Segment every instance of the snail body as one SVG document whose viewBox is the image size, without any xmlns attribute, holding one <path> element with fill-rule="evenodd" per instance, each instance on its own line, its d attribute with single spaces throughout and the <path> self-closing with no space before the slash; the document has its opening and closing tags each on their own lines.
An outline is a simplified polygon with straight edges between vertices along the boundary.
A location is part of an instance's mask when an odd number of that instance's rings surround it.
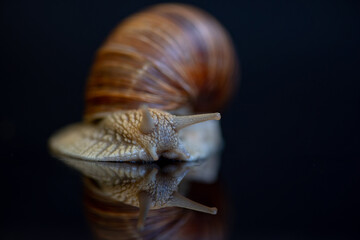
<svg viewBox="0 0 360 240">
<path fill-rule="evenodd" d="M 187 151 L 179 138 L 178 133 L 181 129 L 190 125 L 208 120 L 220 120 L 220 114 L 202 114 L 190 116 L 175 116 L 171 114 L 160 110 L 143 108 L 138 110 L 119 111 L 107 114 L 98 124 L 80 124 L 74 125 L 62 131 L 50 140 L 50 144 L 59 155 L 66 157 L 79 158 L 84 160 L 107 161 L 155 161 L 159 159 L 159 154 L 169 159 L 186 160 L 195 160 L 199 157 L 195 152 L 191 154 Z M 186 142 L 193 140 L 188 138 L 183 134 Z M 204 150 L 202 155 L 209 155 Z M 208 142 L 217 139 L 207 139 Z M 217 125 L 210 125 L 209 129 L 213 127 Z M 198 141 L 198 145 L 203 143 Z M 208 149 L 209 151 L 214 149 Z"/>
<path fill-rule="evenodd" d="M 218 155 L 222 145 L 220 126 L 216 120 L 220 119 L 220 113 L 203 113 L 211 111 L 218 111 L 227 100 L 233 87 L 236 74 L 236 61 L 233 47 L 229 38 L 225 31 L 215 19 L 198 9 L 189 6 L 174 4 L 161 4 L 145 10 L 126 19 L 118 26 L 99 49 L 86 86 L 84 121 L 64 128 L 50 138 L 49 145 L 53 154 L 95 181 L 95 185 L 87 183 L 100 195 L 139 208 L 139 217 L 138 228 L 143 228 L 148 210 L 175 206 L 213 214 L 217 212 L 216 208 L 210 208 L 190 200 L 179 193 L 178 186 L 188 172 L 191 178 L 206 182 L 215 181 L 217 173 Z M 174 162 L 195 163 L 176 169 L 168 166 L 160 169 L 155 163 Z M 99 163 L 117 163 L 116 169 Z M 208 164 L 206 173 L 199 167 L 200 163 Z"/>
</svg>

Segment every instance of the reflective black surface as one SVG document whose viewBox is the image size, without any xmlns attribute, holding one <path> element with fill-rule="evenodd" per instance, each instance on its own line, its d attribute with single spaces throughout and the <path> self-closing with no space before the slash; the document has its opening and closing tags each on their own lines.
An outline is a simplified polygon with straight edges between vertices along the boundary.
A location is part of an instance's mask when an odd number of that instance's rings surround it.
<svg viewBox="0 0 360 240">
<path fill-rule="evenodd" d="M 360 30 L 359 1 L 341 1 L 282 1 L 248 0 L 243 1 L 197 1 L 192 3 L 208 11 L 221 21 L 233 37 L 242 66 L 242 80 L 233 102 L 222 115 L 223 134 L 226 141 L 221 174 L 232 197 L 234 218 L 232 225 L 232 239 L 359 239 L 360 132 L 359 103 L 360 56 L 359 52 Z M 90 239 L 90 234 L 83 215 L 81 196 L 81 181 L 78 173 L 49 156 L 46 142 L 51 133 L 67 124 L 80 121 L 83 109 L 83 93 L 85 81 L 96 50 L 112 28 L 123 18 L 156 1 L 126 1 L 35 1 L 1 1 L 0 69 L 1 73 L 1 165 L 2 191 L 0 217 L 0 230 L 2 239 Z"/>
</svg>

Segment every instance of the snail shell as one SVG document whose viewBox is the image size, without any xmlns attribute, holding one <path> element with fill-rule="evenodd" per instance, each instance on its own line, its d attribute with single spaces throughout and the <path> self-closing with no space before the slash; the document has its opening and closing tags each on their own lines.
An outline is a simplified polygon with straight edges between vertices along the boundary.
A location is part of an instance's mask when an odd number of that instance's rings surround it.
<svg viewBox="0 0 360 240">
<path fill-rule="evenodd" d="M 171 176 L 171 180 L 160 173 L 157 167 L 149 168 L 141 165 L 158 161 L 171 161 L 201 162 L 211 158 L 215 163 L 222 144 L 220 127 L 217 121 L 221 118 L 219 113 L 202 113 L 210 111 L 218 111 L 227 100 L 233 87 L 236 74 L 236 61 L 233 47 L 227 33 L 215 19 L 198 9 L 184 5 L 172 4 L 163 4 L 145 10 L 126 19 L 113 31 L 97 53 L 86 87 L 84 121 L 64 128 L 50 138 L 49 145 L 53 154 L 79 170 L 85 175 L 97 180 L 102 192 L 116 200 L 140 208 L 139 228 L 142 227 L 148 210 L 176 206 L 214 214 L 216 210 L 191 201 L 178 193 L 177 187 L 188 171 L 192 171 L 192 178 L 209 182 L 216 178 L 217 164 L 211 164 L 216 168 L 209 168 L 210 174 L 201 174 L 201 168 L 187 168 Z M 89 166 L 84 160 L 97 162 L 102 161 L 119 162 L 118 174 L 114 176 L 100 167 Z M 130 168 L 127 164 L 135 162 L 141 164 Z M 113 176 L 106 180 L 97 176 L 104 176 Z"/>
<path fill-rule="evenodd" d="M 152 108 L 173 111 L 187 107 L 192 112 L 206 112 L 219 111 L 223 105 L 227 101 L 234 86 L 236 74 L 236 64 L 235 51 L 228 35 L 221 25 L 212 17 L 203 11 L 189 6 L 176 4 L 162 4 L 148 9 L 130 17 L 118 25 L 98 51 L 88 81 L 85 95 L 86 101 L 85 117 L 91 119 L 102 113 L 128 109 L 137 109 L 144 104 Z"/>
</svg>

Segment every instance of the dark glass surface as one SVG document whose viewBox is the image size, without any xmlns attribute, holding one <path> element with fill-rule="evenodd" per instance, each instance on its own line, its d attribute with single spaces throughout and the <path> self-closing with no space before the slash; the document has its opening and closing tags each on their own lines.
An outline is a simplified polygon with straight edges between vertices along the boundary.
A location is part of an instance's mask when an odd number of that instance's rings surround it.
<svg viewBox="0 0 360 240">
<path fill-rule="evenodd" d="M 232 198 L 233 212 L 231 239 L 359 239 L 360 127 L 359 107 L 360 55 L 360 7 L 358 1 L 299 1 L 269 1 L 263 0 L 225 1 L 195 1 L 191 3 L 210 12 L 227 28 L 234 40 L 241 64 L 241 83 L 235 97 L 221 118 L 226 145 L 220 174 Z M 1 20 L 0 56 L 1 90 L 1 112 L 0 127 L 2 191 L 0 217 L 0 234 L 2 239 L 90 239 L 90 233 L 83 215 L 81 179 L 78 173 L 49 156 L 47 148 L 47 139 L 56 130 L 67 124 L 82 120 L 84 85 L 96 50 L 112 28 L 125 17 L 156 1 L 21 1 L 4 0 L 0 2 Z"/>
</svg>

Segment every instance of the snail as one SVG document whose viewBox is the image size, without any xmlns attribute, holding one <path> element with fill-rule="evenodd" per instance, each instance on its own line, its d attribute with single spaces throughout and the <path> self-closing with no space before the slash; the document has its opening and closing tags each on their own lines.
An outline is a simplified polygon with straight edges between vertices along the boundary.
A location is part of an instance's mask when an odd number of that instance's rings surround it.
<svg viewBox="0 0 360 240">
<path fill-rule="evenodd" d="M 54 156 L 63 160 L 69 165 L 77 169 L 86 176 L 85 184 L 91 188 L 96 194 L 139 209 L 137 228 L 143 230 L 148 210 L 179 207 L 216 215 L 217 209 L 197 203 L 180 194 L 179 185 L 183 179 L 211 182 L 216 180 L 219 156 L 222 145 L 222 140 L 219 121 L 221 117 L 219 111 L 228 99 L 234 87 L 237 69 L 235 52 L 229 36 L 220 24 L 210 15 L 194 7 L 180 4 L 161 4 L 146 9 L 127 18 L 116 27 L 97 52 L 88 80 L 85 93 L 85 110 L 83 122 L 73 124 L 54 134 L 49 141 L 50 150 Z M 174 168 L 173 163 L 179 163 Z"/>
</svg>

